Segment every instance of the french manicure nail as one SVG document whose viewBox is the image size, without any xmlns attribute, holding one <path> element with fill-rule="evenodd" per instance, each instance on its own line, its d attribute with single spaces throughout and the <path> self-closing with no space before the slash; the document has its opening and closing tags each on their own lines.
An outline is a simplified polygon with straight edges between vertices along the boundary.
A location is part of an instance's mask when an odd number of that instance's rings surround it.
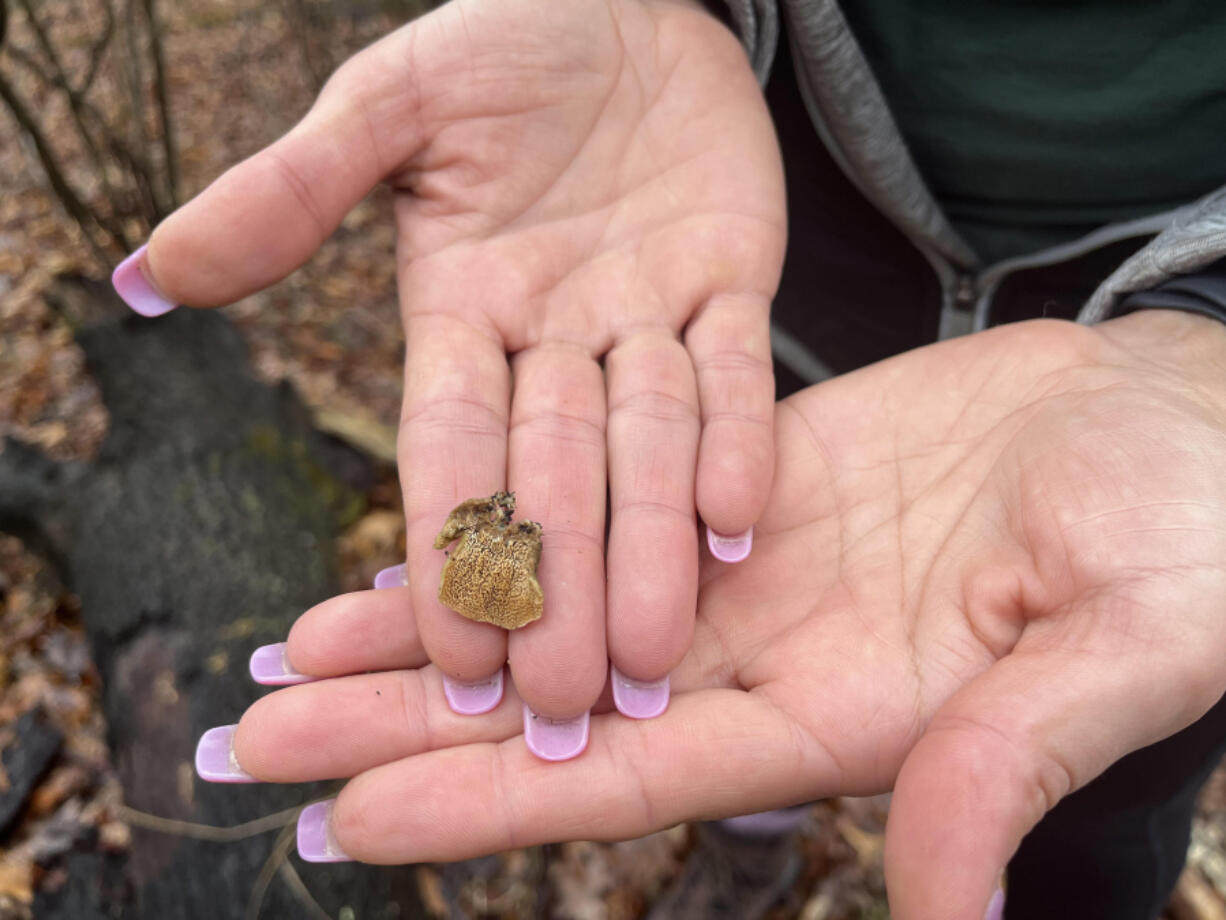
<svg viewBox="0 0 1226 920">
<path fill-rule="evenodd" d="M 195 761 L 196 771 L 200 778 L 208 782 L 227 783 L 254 783 L 259 781 L 242 769 L 235 756 L 233 748 L 233 739 L 237 725 L 227 725 L 210 729 L 201 736 L 196 750 Z"/>
<path fill-rule="evenodd" d="M 145 264 L 145 256 L 147 244 L 141 246 L 121 262 L 112 274 L 112 285 L 118 294 L 133 311 L 145 317 L 156 317 L 175 309 L 176 305 L 156 290 L 148 276 Z"/>
<path fill-rule="evenodd" d="M 300 812 L 297 825 L 297 846 L 300 857 L 306 861 L 315 863 L 352 861 L 336 841 L 332 831 L 332 813 L 335 799 L 308 805 Z"/>
<path fill-rule="evenodd" d="M 465 682 L 456 680 L 444 675 L 443 680 L 444 695 L 452 711 L 461 715 L 477 715 L 492 711 L 500 702 L 503 695 L 503 669 L 501 668 L 495 673 L 483 681 Z"/>
<path fill-rule="evenodd" d="M 752 548 L 753 538 L 753 527 L 740 534 L 730 536 L 720 535 L 708 526 L 707 531 L 707 540 L 710 551 L 715 558 L 726 563 L 738 563 L 748 557 Z"/>
<path fill-rule="evenodd" d="M 654 681 L 638 681 L 628 677 L 611 664 L 611 678 L 613 698 L 616 707 L 623 715 L 637 719 L 650 719 L 661 715 L 668 707 L 670 695 L 670 681 L 668 675 Z"/>
<path fill-rule="evenodd" d="M 537 757 L 549 761 L 564 761 L 579 756 L 587 746 L 589 734 L 590 712 L 586 712 L 578 718 L 567 720 L 553 720 L 536 714 L 525 704 L 523 710 L 524 734 L 527 746 Z"/>
<path fill-rule="evenodd" d="M 381 589 L 395 587 L 403 587 L 408 585 L 407 574 L 407 567 L 405 563 L 380 570 L 374 577 L 373 585 L 374 589 Z"/>
<path fill-rule="evenodd" d="M 992 896 L 985 914 L 985 920 L 1002 920 L 1005 901 L 1005 895 L 1003 890 L 998 888 Z"/>
<path fill-rule="evenodd" d="M 286 655 L 287 643 L 277 643 L 258 647 L 250 657 L 249 668 L 252 679 L 258 684 L 270 686 L 283 686 L 311 682 L 314 678 L 296 671 L 289 662 Z"/>
</svg>

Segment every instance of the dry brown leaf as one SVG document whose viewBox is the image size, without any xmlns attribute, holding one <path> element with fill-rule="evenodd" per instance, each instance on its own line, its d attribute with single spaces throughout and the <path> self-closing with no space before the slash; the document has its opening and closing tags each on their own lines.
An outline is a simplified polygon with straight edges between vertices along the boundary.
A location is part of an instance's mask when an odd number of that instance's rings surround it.
<svg viewBox="0 0 1226 920">
<path fill-rule="evenodd" d="M 416 877 L 424 908 L 432 917 L 444 920 L 450 915 L 449 907 L 442 890 L 442 886 L 438 875 L 433 869 L 427 866 L 419 866 L 416 871 Z"/>
<path fill-rule="evenodd" d="M 10 854 L 0 858 L 0 896 L 8 896 L 24 904 L 29 904 L 33 897 L 33 864 L 29 859 L 19 855 Z"/>
<path fill-rule="evenodd" d="M 91 784 L 91 773 L 79 765 L 67 764 L 55 768 L 49 775 L 32 793 L 28 805 L 30 817 L 40 817 L 50 813 L 69 797 L 83 791 Z"/>
<path fill-rule="evenodd" d="M 1213 886 L 1192 867 L 1186 867 L 1179 879 L 1168 909 L 1174 920 L 1226 920 L 1226 904 Z"/>
</svg>

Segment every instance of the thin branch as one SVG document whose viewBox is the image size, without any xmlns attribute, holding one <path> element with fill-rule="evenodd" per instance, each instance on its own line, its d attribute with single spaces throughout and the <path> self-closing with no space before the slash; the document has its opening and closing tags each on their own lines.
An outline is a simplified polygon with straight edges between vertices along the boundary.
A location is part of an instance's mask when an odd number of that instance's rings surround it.
<svg viewBox="0 0 1226 920">
<path fill-rule="evenodd" d="M 172 123 L 170 117 L 167 89 L 167 82 L 161 28 L 156 15 L 155 0 L 142 0 L 149 33 L 154 70 L 154 88 L 160 120 L 165 163 L 164 167 L 169 205 L 172 210 L 177 207 L 178 171 L 178 157 Z"/>
<path fill-rule="evenodd" d="M 28 0 L 18 0 L 25 12 L 27 19 L 41 49 L 57 73 L 64 75 L 64 69 L 56 51 L 41 23 L 35 14 L 32 3 Z"/>
<path fill-rule="evenodd" d="M 125 17 L 124 31 L 127 42 L 127 54 L 123 56 L 131 106 L 131 116 L 128 120 L 134 127 L 136 137 L 131 149 L 145 151 L 149 150 L 149 139 L 144 116 L 144 81 L 141 63 L 141 51 L 138 41 L 138 28 L 136 10 L 138 0 L 126 0 L 124 9 Z M 154 214 L 166 213 L 162 202 L 158 200 L 156 191 L 151 184 L 150 192 L 154 200 Z"/>
<path fill-rule="evenodd" d="M 46 71 L 38 60 L 26 50 L 13 44 L 6 49 L 7 53 L 44 83 L 55 86 L 55 77 Z"/>
<path fill-rule="evenodd" d="M 88 92 L 92 86 L 113 35 L 116 19 L 113 7 L 112 0 L 101 0 L 106 19 L 104 29 L 97 43 L 91 48 L 89 56 L 89 65 L 85 76 L 79 88 L 79 93 L 83 95 Z"/>
<path fill-rule="evenodd" d="M 38 125 L 13 88 L 0 73 L 0 98 L 7 106 L 20 127 L 31 140 L 48 180 L 61 203 L 72 217 L 80 226 L 86 239 L 104 264 L 111 261 L 94 238 L 93 228 L 98 227 L 111 236 L 110 232 L 93 211 L 85 205 L 62 173 L 49 146 Z"/>
<path fill-rule="evenodd" d="M 221 827 L 156 816 L 127 806 L 119 806 L 118 817 L 129 824 L 161 833 L 213 842 L 233 842 L 283 828 L 295 822 L 305 805 L 292 808 L 231 827 Z"/>
<path fill-rule="evenodd" d="M 98 133 L 108 155 L 120 164 L 134 183 L 143 208 L 143 214 L 149 223 L 153 224 L 161 213 L 151 185 L 151 166 L 147 158 L 130 148 L 122 136 L 116 134 L 99 111 L 88 99 L 81 97 L 79 103 L 82 116 L 87 117 Z M 15 60 L 46 84 L 67 92 L 71 91 L 43 69 L 43 65 L 27 52 L 16 47 L 8 47 L 7 51 Z M 124 251 L 130 250 L 132 246 L 120 219 L 102 221 L 109 235 L 121 241 Z M 107 178 L 105 167 L 97 164 L 101 171 L 104 187 L 104 193 L 110 201 L 114 202 L 117 196 Z"/>
<path fill-rule="evenodd" d="M 290 860 L 286 859 L 279 867 L 279 872 L 283 881 L 312 920 L 334 920 L 331 916 L 314 898 L 298 873 Z"/>
<path fill-rule="evenodd" d="M 289 852 L 295 842 L 296 835 L 294 827 L 286 827 L 278 837 L 253 886 L 245 914 L 245 920 L 257 920 L 269 886 L 277 874 L 280 866 L 287 861 Z"/>
<path fill-rule="evenodd" d="M 46 31 L 36 17 L 30 0 L 19 0 L 25 12 L 39 44 L 52 67 L 51 72 L 45 71 L 31 55 L 16 47 L 8 48 L 13 57 L 29 69 L 45 82 L 64 94 L 69 104 L 69 110 L 77 133 L 93 164 L 94 169 L 102 181 L 104 197 L 109 201 L 114 200 L 115 192 L 107 174 L 107 166 L 92 134 L 85 124 L 85 114 L 88 107 L 81 93 L 74 89 Z M 94 219 L 126 251 L 132 247 L 120 222 L 112 222 L 95 212 Z"/>
</svg>

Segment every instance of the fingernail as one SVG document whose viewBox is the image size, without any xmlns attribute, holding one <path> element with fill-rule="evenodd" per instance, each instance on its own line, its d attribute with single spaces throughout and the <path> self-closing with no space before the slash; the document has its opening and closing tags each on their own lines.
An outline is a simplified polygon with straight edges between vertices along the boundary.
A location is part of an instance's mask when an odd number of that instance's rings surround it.
<svg viewBox="0 0 1226 920">
<path fill-rule="evenodd" d="M 661 715 L 668 707 L 670 695 L 670 681 L 668 675 L 654 681 L 638 681 L 625 676 L 616 667 L 611 665 L 611 677 L 613 697 L 616 708 L 625 716 L 638 719 L 650 719 Z"/>
<path fill-rule="evenodd" d="M 196 771 L 200 778 L 208 782 L 227 783 L 254 783 L 259 781 L 242 769 L 238 763 L 233 750 L 233 739 L 237 725 L 227 725 L 210 729 L 201 736 L 196 750 L 195 763 Z"/>
<path fill-rule="evenodd" d="M 401 564 L 380 570 L 374 577 L 373 587 L 377 589 L 408 586 L 406 564 Z"/>
<path fill-rule="evenodd" d="M 279 686 L 298 684 L 313 681 L 312 677 L 296 671 L 290 664 L 286 655 L 287 643 L 277 643 L 259 647 L 252 653 L 249 664 L 250 674 L 254 681 L 262 685 Z"/>
<path fill-rule="evenodd" d="M 985 920 L 1002 920 L 1005 901 L 1005 895 L 1003 890 L 998 888 L 992 896 L 985 914 Z"/>
<path fill-rule="evenodd" d="M 112 275 L 112 284 L 115 290 L 131 309 L 142 316 L 155 317 L 173 310 L 177 305 L 158 292 L 146 274 L 145 259 L 147 244 L 138 248 L 118 265 Z"/>
<path fill-rule="evenodd" d="M 707 540 L 710 551 L 715 558 L 726 563 L 737 563 L 748 557 L 752 548 L 753 538 L 753 527 L 738 535 L 728 536 L 721 535 L 707 527 Z"/>
<path fill-rule="evenodd" d="M 475 715 L 489 712 L 499 704 L 503 695 L 503 671 L 501 667 L 496 673 L 483 681 L 465 682 L 456 680 L 444 675 L 443 680 L 444 695 L 452 711 L 461 715 Z"/>
<path fill-rule="evenodd" d="M 804 823 L 811 810 L 809 804 L 728 818 L 720 821 L 720 825 L 726 829 L 745 836 L 755 836 L 772 837 L 785 835 L 793 831 Z"/>
<path fill-rule="evenodd" d="M 308 805 L 300 812 L 297 825 L 297 846 L 300 857 L 305 861 L 319 863 L 352 861 L 336 841 L 332 831 L 332 813 L 335 799 Z"/>
<path fill-rule="evenodd" d="M 562 761 L 572 759 L 582 753 L 587 746 L 589 734 L 590 712 L 586 712 L 578 718 L 567 720 L 553 720 L 536 714 L 525 704 L 523 710 L 524 734 L 527 746 L 537 757 L 549 761 Z"/>
</svg>

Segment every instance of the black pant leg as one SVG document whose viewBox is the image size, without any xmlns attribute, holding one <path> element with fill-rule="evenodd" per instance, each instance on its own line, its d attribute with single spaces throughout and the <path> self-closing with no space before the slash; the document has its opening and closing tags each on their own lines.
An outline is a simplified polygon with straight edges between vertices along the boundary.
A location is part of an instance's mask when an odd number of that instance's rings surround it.
<svg viewBox="0 0 1226 920">
<path fill-rule="evenodd" d="M 1197 794 L 1226 751 L 1226 697 L 1201 720 L 1173 736 L 1123 758 L 1087 786 L 1067 797 L 1026 837 L 1008 869 L 1006 920 L 1154 920 L 1165 906 L 1184 864 Z"/>
</svg>

